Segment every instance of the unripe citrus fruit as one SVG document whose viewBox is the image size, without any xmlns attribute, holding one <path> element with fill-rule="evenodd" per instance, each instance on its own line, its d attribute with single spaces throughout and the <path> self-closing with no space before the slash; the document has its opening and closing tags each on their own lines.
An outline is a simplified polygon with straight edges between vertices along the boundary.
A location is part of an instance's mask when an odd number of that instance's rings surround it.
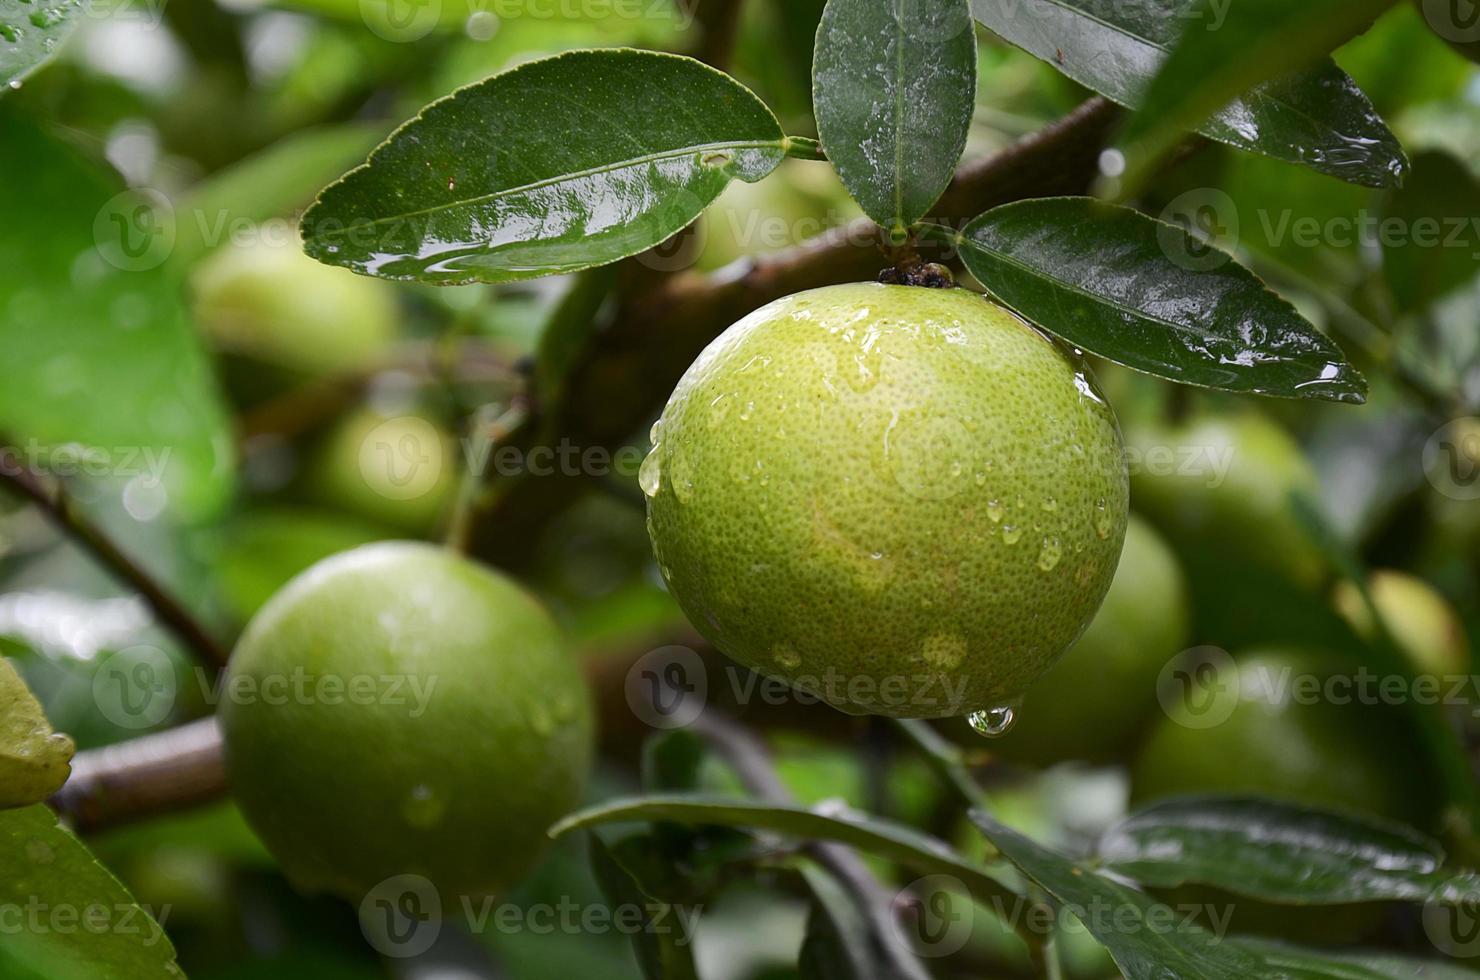
<svg viewBox="0 0 1480 980">
<path fill-rule="evenodd" d="M 432 419 L 415 412 L 389 416 L 367 409 L 351 413 L 328 433 L 309 472 L 312 493 L 324 503 L 371 521 L 414 535 L 428 534 L 441 519 L 454 489 L 458 447 L 454 439 Z"/>
<path fill-rule="evenodd" d="M 368 545 L 322 561 L 289 583 L 252 620 L 232 656 L 220 713 L 232 788 L 247 819 L 287 872 L 302 888 L 334 892 L 357 902 L 388 877 L 412 873 L 429 879 L 444 897 L 488 894 L 506 888 L 528 872 L 544 849 L 547 828 L 579 801 L 591 754 L 592 718 L 583 679 L 547 612 L 513 582 L 430 544 L 391 542 Z"/>
<path fill-rule="evenodd" d="M 393 286 L 309 259 L 290 231 L 277 240 L 264 236 L 248 243 L 226 245 L 201 263 L 192 278 L 196 318 L 218 344 L 262 361 L 311 374 L 343 372 L 364 366 L 393 342 L 397 331 L 398 310 Z"/>
<path fill-rule="evenodd" d="M 1188 699 L 1202 703 L 1204 710 L 1181 717 L 1163 716 L 1150 732 L 1132 768 L 1132 795 L 1139 801 L 1196 793 L 1254 793 L 1320 806 L 1356 809 L 1422 824 L 1431 820 L 1435 804 L 1431 775 L 1414 761 L 1424 757 L 1408 719 L 1397 706 L 1364 699 L 1357 685 L 1358 666 L 1315 651 L 1272 649 L 1249 652 L 1211 678 L 1203 677 Z"/>
<path fill-rule="evenodd" d="M 1459 616 L 1446 600 L 1421 579 L 1397 570 L 1376 570 L 1369 575 L 1368 586 L 1373 603 L 1397 646 L 1407 657 L 1416 672 L 1439 678 L 1462 675 L 1470 673 L 1471 657 L 1469 643 Z M 1370 610 L 1355 585 L 1344 580 L 1337 587 L 1333 597 L 1337 608 L 1359 634 L 1370 641 L 1377 636 L 1377 628 Z"/>
<path fill-rule="evenodd" d="M 731 327 L 698 357 L 669 399 L 639 478 L 649 498 L 649 531 L 669 588 L 698 630 L 730 657 L 844 709 L 903 717 L 942 717 L 1011 704 L 1081 634 L 1109 587 L 1125 533 L 1128 487 L 1117 420 L 1080 362 L 1010 312 L 964 290 L 855 284 L 812 290 L 769 304 Z"/>
<path fill-rule="evenodd" d="M 1133 735 L 1157 710 L 1157 680 L 1165 664 L 1185 647 L 1189 626 L 1188 598 L 1178 561 L 1165 543 L 1141 518 L 1132 515 L 1127 527 L 1124 550 L 1106 599 L 1084 635 L 1027 693 L 1017 726 L 992 746 L 995 755 L 1040 765 L 1071 759 L 1106 760 L 1118 757 Z"/>
</svg>

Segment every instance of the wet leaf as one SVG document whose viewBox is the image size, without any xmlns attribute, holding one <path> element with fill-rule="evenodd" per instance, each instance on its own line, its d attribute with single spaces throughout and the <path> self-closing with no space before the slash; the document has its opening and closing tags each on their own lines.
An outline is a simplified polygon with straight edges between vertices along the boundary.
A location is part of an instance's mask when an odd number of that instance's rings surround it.
<svg viewBox="0 0 1480 980">
<path fill-rule="evenodd" d="M 1324 811 L 1266 799 L 1232 797 L 1172 799 L 1140 810 L 1107 832 L 1098 845 L 1098 859 L 1106 868 L 1148 885 L 1169 887 L 1189 883 L 1204 884 L 1262 900 L 1301 905 L 1344 904 L 1375 901 L 1444 899 L 1459 900 L 1469 890 L 1443 870 L 1444 853 L 1438 844 L 1409 828 L 1370 817 Z"/>
<path fill-rule="evenodd" d="M 689 58 L 629 49 L 576 51 L 526 64 L 463 89 L 428 106 L 372 153 L 368 162 L 323 191 L 301 222 L 305 251 L 319 260 L 383 278 L 450 284 L 475 281 L 505 282 L 576 271 L 631 256 L 663 241 L 692 222 L 735 178 L 758 181 L 778 166 L 788 144 L 774 116 L 753 94 L 729 77 Z"/>
<path fill-rule="evenodd" d="M 75 27 L 78 13 L 83 9 L 82 0 L 0 0 L 0 94 L 20 87 L 23 79 L 52 58 Z"/>
<path fill-rule="evenodd" d="M 1188 14 L 1194 23 L 1208 24 L 1208 29 L 1186 29 L 1141 99 L 1138 113 L 1130 120 L 1120 141 L 1125 155 L 1124 188 L 1137 187 L 1161 156 L 1180 139 L 1239 96 L 1275 79 L 1277 88 L 1288 85 L 1288 74 L 1313 64 L 1366 28 L 1397 0 L 1303 0 L 1298 4 L 1279 0 L 1241 0 L 1236 4 L 1215 0 L 1198 0 Z M 1374 186 L 1395 186 L 1402 181 L 1407 160 L 1374 113 L 1332 114 L 1321 117 L 1337 132 L 1335 146 L 1307 145 L 1305 149 L 1313 159 L 1320 157 L 1331 175 Z M 1256 139 L 1263 133 L 1256 119 L 1240 120 L 1249 136 Z M 1327 84 L 1337 85 L 1340 80 L 1328 75 Z"/>
<path fill-rule="evenodd" d="M 813 100 L 822 145 L 851 195 L 875 222 L 899 236 L 928 211 L 948 185 L 964 149 L 974 107 L 976 68 L 975 37 L 967 0 L 938 0 L 929 4 L 896 0 L 829 0 L 823 13 L 814 53 Z"/>
<path fill-rule="evenodd" d="M 1264 964 L 1260 976 L 1278 980 L 1476 980 L 1480 975 L 1445 960 L 1420 958 L 1379 951 L 1349 952 L 1307 949 L 1275 941 L 1246 937 L 1231 937 L 1228 943 L 1257 957 Z"/>
<path fill-rule="evenodd" d="M 76 749 L 72 740 L 64 735 L 53 732 L 41 708 L 7 657 L 0 657 L 0 809 L 27 806 L 44 801 L 59 789 L 71 773 L 69 763 Z"/>
<path fill-rule="evenodd" d="M 5 928 L 5 940 L 0 945 L 0 976 L 45 977 L 49 980 L 156 980 L 185 977 L 175 962 L 175 950 L 161 926 L 71 833 L 58 826 L 55 815 L 44 805 L 0 812 L 0 907 L 24 913 Z M 26 909 L 42 909 L 39 920 Z"/>
<path fill-rule="evenodd" d="M 1150 83 L 1183 31 L 1207 33 L 1222 21 L 1223 4 L 1209 8 L 1192 0 L 1125 0 L 1110 5 L 1096 0 L 1045 0 L 1036 4 L 1015 0 L 971 0 L 974 17 L 1002 38 L 1038 57 L 1081 84 L 1124 106 L 1139 107 Z M 1254 87 L 1189 127 L 1219 142 L 1359 183 L 1385 186 L 1393 182 L 1394 167 L 1402 164 L 1402 148 L 1353 80 L 1326 57 L 1309 67 Z"/>
<path fill-rule="evenodd" d="M 1034 199 L 999 207 L 973 220 L 957 235 L 941 228 L 926 229 L 929 236 L 956 244 L 967 267 L 993 294 L 1047 331 L 1080 348 L 1141 371 L 1184 384 L 1245 393 L 1354 402 L 1365 400 L 1365 382 L 1334 344 L 1228 254 L 1199 242 L 1179 227 L 1151 219 L 1130 209 L 1083 198 Z"/>
</svg>

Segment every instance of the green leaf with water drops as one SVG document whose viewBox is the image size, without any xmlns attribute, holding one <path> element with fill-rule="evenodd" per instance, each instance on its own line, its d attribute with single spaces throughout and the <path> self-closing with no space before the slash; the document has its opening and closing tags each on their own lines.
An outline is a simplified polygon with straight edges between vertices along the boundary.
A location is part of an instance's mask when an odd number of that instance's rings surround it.
<svg viewBox="0 0 1480 980">
<path fill-rule="evenodd" d="M 1452 960 L 1425 958 L 1383 951 L 1346 951 L 1304 948 L 1277 941 L 1245 936 L 1229 937 L 1225 942 L 1256 957 L 1263 966 L 1258 976 L 1278 980 L 1477 980 L 1480 975 L 1458 965 Z"/>
<path fill-rule="evenodd" d="M 928 4 L 906 0 L 828 0 L 817 34 L 813 70 L 813 102 L 822 145 L 849 192 L 872 219 L 898 237 L 928 211 L 948 185 L 963 152 L 974 107 L 976 67 L 975 33 L 967 0 L 937 0 Z"/>
<path fill-rule="evenodd" d="M 1231 256 L 1190 236 L 1183 228 L 1154 220 L 1131 209 L 1086 198 L 1033 199 L 999 207 L 971 221 L 958 233 L 935 225 L 926 229 L 927 236 L 956 245 L 967 268 L 997 297 L 1045 330 L 1082 349 L 1143 372 L 1185 384 L 1243 393 L 1360 402 L 1365 399 L 1366 382 L 1346 361 L 1339 348 Z"/>
<path fill-rule="evenodd" d="M 1261 971 L 1259 957 L 1186 920 L 1185 915 L 1118 881 L 1102 875 L 1083 863 L 1073 861 L 1000 824 L 986 811 L 972 810 L 971 820 L 991 843 L 1028 878 L 1081 919 L 1084 926 L 1107 950 L 1128 980 L 1164 980 L 1168 977 L 1196 977 L 1202 980 L 1246 980 L 1269 975 Z"/>
<path fill-rule="evenodd" d="M 14 912 L 6 921 L 0 952 L 0 976 L 44 977 L 48 980 L 156 980 L 185 977 L 175 961 L 175 951 L 161 925 L 91 853 L 76 837 L 58 825 L 55 814 L 45 806 L 40 805 L 0 812 L 0 908 Z"/>
<path fill-rule="evenodd" d="M 1140 100 L 1139 112 L 1130 120 L 1119 141 L 1125 160 L 1123 191 L 1139 187 L 1162 156 L 1178 142 L 1184 132 L 1195 129 L 1237 97 L 1275 79 L 1276 88 L 1289 85 L 1288 74 L 1310 66 L 1365 29 L 1397 0 L 1238 0 L 1198 0 L 1188 14 L 1192 26 L 1183 33 Z M 1336 147 L 1306 146 L 1311 158 L 1324 157 L 1334 176 L 1374 186 L 1395 186 L 1401 182 L 1407 163 L 1391 133 L 1374 141 L 1372 126 L 1380 123 L 1372 112 L 1358 132 L 1340 132 Z M 1361 121 L 1332 114 L 1324 120 L 1335 128 Z M 1260 134 L 1255 120 L 1242 121 L 1251 137 Z"/>
<path fill-rule="evenodd" d="M 789 144 L 772 112 L 747 89 L 726 75 L 689 58 L 630 49 L 576 51 L 519 66 L 432 103 L 372 153 L 368 162 L 326 189 L 301 220 L 305 251 L 319 260 L 385 278 L 451 284 L 475 281 L 506 282 L 581 270 L 642 252 L 687 226 L 735 179 L 759 181 L 779 165 Z"/>
<path fill-rule="evenodd" d="M 1123 0 L 1109 5 L 1100 0 L 971 0 L 973 16 L 997 35 L 1044 61 L 1072 79 L 1123 106 L 1139 107 L 1147 88 L 1183 31 L 1207 32 L 1222 22 L 1222 6 L 1205 7 L 1192 0 Z M 1402 148 L 1356 83 L 1327 57 L 1311 66 L 1253 87 L 1193 126 L 1198 133 L 1228 145 L 1306 167 L 1346 180 L 1379 186 L 1393 183 L 1403 164 Z"/>
<path fill-rule="evenodd" d="M 603 824 L 639 821 L 662 822 L 695 826 L 714 826 L 761 829 L 806 840 L 828 840 L 852 846 L 921 871 L 954 875 L 977 897 L 985 902 L 996 898 L 1011 902 L 1018 896 L 970 860 L 939 840 L 912 828 L 841 805 L 820 805 L 815 808 L 695 794 L 657 794 L 607 801 L 568 816 L 549 830 L 552 837 Z"/>
<path fill-rule="evenodd" d="M 40 706 L 7 657 L 0 657 L 0 809 L 27 806 L 46 800 L 61 787 L 70 774 L 69 763 L 76 749 L 72 740 L 64 735 L 53 732 Z"/>
<path fill-rule="evenodd" d="M 1103 867 L 1145 884 L 1166 887 L 1197 883 L 1268 901 L 1301 905 L 1345 904 L 1375 901 L 1461 900 L 1475 889 L 1443 869 L 1444 852 L 1436 842 L 1405 826 L 1366 816 L 1328 811 L 1266 799 L 1242 797 L 1191 797 L 1160 802 L 1134 813 L 1103 835 L 1096 854 Z"/>
<path fill-rule="evenodd" d="M 24 457 L 38 465 L 63 464 L 84 479 L 123 486 L 123 505 L 135 519 L 153 520 L 163 513 L 194 520 L 216 512 L 229 494 L 235 454 L 225 409 L 209 362 L 187 314 L 178 281 L 166 271 L 176 239 L 175 211 L 166 199 L 145 190 L 126 190 L 113 174 L 31 122 L 0 111 L 0 208 L 8 229 L 0 239 L 0 345 L 15 366 L 0 389 L 0 433 L 17 441 Z M 77 444 L 58 457 L 52 450 L 67 444 Z"/>
<path fill-rule="evenodd" d="M 23 79 L 52 58 L 75 27 L 78 15 L 83 9 L 83 0 L 0 0 L 0 94 L 20 87 Z"/>
</svg>

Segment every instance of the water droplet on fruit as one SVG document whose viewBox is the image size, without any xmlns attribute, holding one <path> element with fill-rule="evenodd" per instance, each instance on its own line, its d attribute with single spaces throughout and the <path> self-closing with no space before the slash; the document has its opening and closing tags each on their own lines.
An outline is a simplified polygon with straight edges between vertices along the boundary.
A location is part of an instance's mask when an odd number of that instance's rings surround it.
<svg viewBox="0 0 1480 980">
<path fill-rule="evenodd" d="M 773 647 L 772 653 L 775 660 L 782 668 L 789 670 L 799 667 L 802 659 L 799 653 L 787 643 L 780 643 Z"/>
<path fill-rule="evenodd" d="M 977 733 L 988 738 L 1000 737 L 1008 732 L 1016 720 L 1016 709 L 1009 705 L 1003 705 L 975 712 L 968 716 L 967 721 Z"/>
<path fill-rule="evenodd" d="M 408 796 L 402 807 L 402 814 L 405 820 L 414 827 L 425 829 L 433 827 L 440 823 L 445 813 L 445 803 L 427 784 L 418 784 Z"/>
<path fill-rule="evenodd" d="M 1042 571 L 1051 571 L 1058 563 L 1062 555 L 1062 546 L 1057 536 L 1044 539 L 1037 564 Z"/>
<path fill-rule="evenodd" d="M 1005 515 L 1005 508 L 999 500 L 994 499 L 987 502 L 987 514 L 990 520 L 994 523 L 1000 523 Z"/>
<path fill-rule="evenodd" d="M 739 416 L 742 421 L 749 421 L 753 414 L 755 407 L 754 401 L 747 401 Z"/>
<path fill-rule="evenodd" d="M 659 491 L 661 482 L 661 466 L 659 458 L 659 449 L 656 445 L 644 460 L 639 470 L 638 481 L 642 490 L 647 497 L 652 498 L 656 496 Z"/>
<path fill-rule="evenodd" d="M 1108 508 L 1107 501 L 1103 497 L 1096 502 L 1095 531 L 1100 539 L 1107 539 L 1113 527 L 1113 520 Z"/>
<path fill-rule="evenodd" d="M 1022 537 L 1022 529 L 1014 525 L 1003 525 L 1002 530 L 1004 543 L 1010 545 L 1016 544 Z"/>
<path fill-rule="evenodd" d="M 1057 510 L 1058 504 L 1056 499 L 1052 497 L 1046 497 L 1041 504 L 1043 511 L 1052 513 Z"/>
<path fill-rule="evenodd" d="M 53 849 L 43 841 L 38 839 L 33 839 L 26 844 L 26 857 L 33 863 L 39 865 L 46 865 L 51 863 L 55 857 Z"/>
<path fill-rule="evenodd" d="M 710 413 L 708 421 L 708 428 L 713 429 L 718 427 L 727 419 L 734 402 L 734 393 L 726 393 L 718 396 L 710 402 Z"/>
<path fill-rule="evenodd" d="M 650 429 L 649 438 L 650 443 L 654 448 L 659 444 L 661 440 L 663 424 L 661 418 L 653 423 Z"/>
</svg>

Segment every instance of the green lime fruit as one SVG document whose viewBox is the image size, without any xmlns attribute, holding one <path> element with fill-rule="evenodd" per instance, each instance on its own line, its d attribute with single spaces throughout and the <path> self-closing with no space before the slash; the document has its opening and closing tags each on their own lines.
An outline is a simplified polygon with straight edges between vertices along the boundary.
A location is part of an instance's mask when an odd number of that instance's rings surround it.
<svg viewBox="0 0 1480 980">
<path fill-rule="evenodd" d="M 1394 570 L 1375 570 L 1368 576 L 1368 589 L 1377 611 L 1397 646 L 1408 658 L 1415 671 L 1438 678 L 1466 675 L 1471 671 L 1471 652 L 1462 621 L 1448 602 L 1424 581 L 1406 573 Z M 1364 639 L 1372 640 L 1378 635 L 1372 612 L 1356 586 L 1348 581 L 1339 582 L 1332 598 L 1338 610 Z"/>
<path fill-rule="evenodd" d="M 1141 726 L 1156 710 L 1157 680 L 1165 664 L 1185 647 L 1189 629 L 1187 590 L 1177 559 L 1163 540 L 1137 515 L 1130 516 L 1122 556 L 1104 603 L 1083 636 L 1028 692 L 1014 728 L 992 745 L 994 753 L 1015 761 L 1044 765 L 1071 759 L 1102 761 L 1120 758 Z"/>
<path fill-rule="evenodd" d="M 1175 427 L 1139 426 L 1127 432 L 1135 505 L 1176 544 L 1182 543 L 1224 565 L 1230 562 L 1275 573 L 1288 582 L 1313 589 L 1327 572 L 1327 562 L 1298 519 L 1290 500 L 1293 493 L 1316 497 L 1319 488 L 1316 473 L 1291 435 L 1264 416 L 1250 413 L 1233 416 L 1205 416 Z"/>
<path fill-rule="evenodd" d="M 365 546 L 322 561 L 286 585 L 249 624 L 231 659 L 219 714 L 232 790 L 247 820 L 292 879 L 305 890 L 331 892 L 357 902 L 392 875 L 415 874 L 430 880 L 447 902 L 454 896 L 497 894 L 522 878 L 544 851 L 547 828 L 579 802 L 592 754 L 592 712 L 581 672 L 546 611 L 517 585 L 494 572 L 432 545 L 388 541 Z"/>
<path fill-rule="evenodd" d="M 844 710 L 901 717 L 944 717 L 1011 706 L 1084 630 L 1110 585 L 1124 536 L 1129 488 L 1117 419 L 1080 361 L 1006 310 L 964 290 L 854 283 L 809 291 L 769 304 L 731 327 L 702 353 L 680 381 L 653 432 L 654 448 L 640 471 L 655 553 L 670 590 L 701 634 L 729 656 Z"/>
<path fill-rule="evenodd" d="M 248 243 L 226 245 L 201 262 L 192 275 L 195 316 L 214 341 L 224 348 L 273 365 L 315 375 L 350 371 L 367 366 L 395 341 L 399 316 L 395 291 L 389 284 L 319 263 L 305 255 L 297 239 L 286 232 L 281 236 L 261 236 Z"/>
<path fill-rule="evenodd" d="M 1132 766 L 1132 795 L 1141 802 L 1182 794 L 1243 793 L 1272 796 L 1310 805 L 1354 809 L 1426 826 L 1435 813 L 1431 774 L 1415 761 L 1424 758 L 1408 718 L 1398 707 L 1362 697 L 1357 667 L 1323 652 L 1270 649 L 1253 651 L 1204 676 L 1197 674 L 1198 691 L 1185 692 L 1188 700 L 1202 703 L 1196 714 L 1170 708 L 1149 733 Z"/>
<path fill-rule="evenodd" d="M 458 463 L 456 442 L 435 421 L 417 412 L 389 416 L 368 409 L 351 414 L 329 432 L 314 461 L 309 476 L 311 493 L 322 503 L 375 523 L 415 535 L 428 534 L 443 517 L 453 494 Z"/>
</svg>

